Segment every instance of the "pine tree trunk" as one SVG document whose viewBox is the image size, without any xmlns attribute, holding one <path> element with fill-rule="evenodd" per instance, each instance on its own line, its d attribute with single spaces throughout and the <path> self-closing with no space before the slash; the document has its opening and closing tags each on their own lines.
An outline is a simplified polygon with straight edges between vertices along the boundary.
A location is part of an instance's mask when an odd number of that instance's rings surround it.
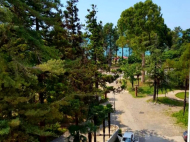
<svg viewBox="0 0 190 142">
<path fill-rule="evenodd" d="M 96 127 L 97 122 L 96 124 L 97 121 L 95 120 L 97 119 L 96 116 L 96 114 L 93 119 L 94 119 L 94 124 Z M 94 130 L 94 142 L 96 142 L 96 130 Z"/>
<path fill-rule="evenodd" d="M 46 136 L 40 136 L 40 142 L 46 142 Z M 43 121 L 41 122 L 40 123 L 40 127 L 44 127 L 45 126 L 45 122 Z"/>
<path fill-rule="evenodd" d="M 122 62 L 123 60 L 123 50 L 124 46 L 122 49 Z"/>
<path fill-rule="evenodd" d="M 79 123 L 78 119 L 78 115 L 79 114 L 75 113 L 75 124 L 77 127 Z M 75 141 L 78 142 L 79 140 L 79 132 L 78 130 L 75 138 Z"/>
<path fill-rule="evenodd" d="M 79 122 L 78 121 L 78 115 L 79 114 L 75 113 L 75 124 L 77 127 Z"/>
<path fill-rule="evenodd" d="M 188 79 L 186 79 L 185 82 L 185 91 L 184 102 L 183 115 L 184 117 L 186 106 L 186 97 L 187 89 L 187 85 Z"/>
<path fill-rule="evenodd" d="M 95 73 L 95 80 L 96 78 L 95 84 L 95 88 L 99 89 L 98 88 L 98 82 L 97 77 L 97 73 Z M 97 102 L 99 102 L 98 95 L 96 93 L 96 98 Z"/>
<path fill-rule="evenodd" d="M 103 119 L 103 142 L 105 142 L 105 119 Z"/>
<path fill-rule="evenodd" d="M 116 56 L 115 65 L 117 62 L 117 46 L 116 49 Z"/>
<path fill-rule="evenodd" d="M 42 92 L 40 93 L 39 94 L 39 99 L 41 104 L 45 103 L 44 102 L 44 93 Z M 40 142 L 46 142 L 46 136 L 40 136 Z M 40 122 L 40 127 L 44 127 L 45 126 L 45 122 L 43 121 Z"/>
<path fill-rule="evenodd" d="M 158 91 L 159 87 L 158 89 L 159 82 L 158 80 L 157 85 L 157 101 L 158 99 Z"/>
<path fill-rule="evenodd" d="M 131 83 L 132 83 L 132 88 L 134 88 L 134 84 L 133 79 Z"/>
<path fill-rule="evenodd" d="M 153 101 L 157 100 L 156 99 L 156 78 L 154 78 L 154 88 Z"/>
<path fill-rule="evenodd" d="M 97 76 L 98 76 L 96 71 L 95 73 L 95 86 L 98 90 L 98 83 Z M 95 56 L 94 59 L 96 65 L 97 63 L 97 57 L 95 52 Z M 98 96 L 96 94 L 96 98 L 98 102 Z"/>
<path fill-rule="evenodd" d="M 107 92 L 105 92 L 105 99 L 107 99 Z"/>
<path fill-rule="evenodd" d="M 108 124 L 109 136 L 110 138 L 110 123 L 111 125 L 110 118 L 111 120 L 110 116 L 110 113 L 108 113 Z"/>
<path fill-rule="evenodd" d="M 138 83 L 138 87 L 139 85 L 139 75 L 137 75 Z"/>
<path fill-rule="evenodd" d="M 106 45 L 106 63 L 108 60 L 108 51 L 107 53 L 108 47 Z"/>
<path fill-rule="evenodd" d="M 109 40 L 110 44 L 109 57 L 109 67 L 111 67 L 111 62 L 112 64 L 111 60 L 112 56 L 111 51 L 111 33 L 110 36 L 110 42 Z"/>
<path fill-rule="evenodd" d="M 132 49 L 128 48 L 129 50 L 128 58 L 130 55 L 130 50 Z"/>
<path fill-rule="evenodd" d="M 39 92 L 39 100 L 41 104 L 44 104 L 44 92 Z M 44 78 L 44 75 L 42 74 L 41 73 L 38 77 L 39 84 L 40 83 L 42 83 Z M 40 142 L 46 142 L 46 136 L 40 136 Z M 40 128 L 44 127 L 45 126 L 45 122 L 43 121 L 41 121 L 40 124 Z"/>
<path fill-rule="evenodd" d="M 111 67 L 112 63 L 112 57 L 111 50 L 110 48 L 109 59 L 109 67 Z"/>
<path fill-rule="evenodd" d="M 141 78 L 141 82 L 143 82 L 144 84 L 145 80 L 145 73 L 144 69 L 145 65 L 145 53 L 142 53 L 142 65 Z"/>
<path fill-rule="evenodd" d="M 88 134 L 88 142 L 92 142 L 92 136 L 90 131 Z"/>
<path fill-rule="evenodd" d="M 94 130 L 94 142 L 96 142 L 96 130 Z"/>
<path fill-rule="evenodd" d="M 157 93 L 156 87 L 157 83 L 156 85 L 157 81 L 156 83 L 156 63 L 155 61 L 154 72 L 154 88 L 153 101 L 157 100 L 156 99 L 156 91 Z"/>
<path fill-rule="evenodd" d="M 36 18 L 36 31 L 39 31 L 39 25 L 38 18 Z"/>
<path fill-rule="evenodd" d="M 98 83 L 97 76 L 98 76 L 96 72 L 95 73 L 95 86 L 98 90 Z M 94 59 L 96 65 L 97 63 L 97 59 L 96 54 L 95 52 L 95 56 Z M 96 94 L 96 99 L 98 102 L 98 96 Z"/>
</svg>

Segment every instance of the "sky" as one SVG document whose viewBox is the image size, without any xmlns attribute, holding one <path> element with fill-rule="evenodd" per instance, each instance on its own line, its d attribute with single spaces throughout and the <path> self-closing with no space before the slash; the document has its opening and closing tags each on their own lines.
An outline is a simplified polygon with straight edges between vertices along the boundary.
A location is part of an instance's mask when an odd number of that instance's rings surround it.
<svg viewBox="0 0 190 142">
<path fill-rule="evenodd" d="M 97 16 L 97 20 L 103 22 L 103 25 L 107 23 L 113 23 L 116 27 L 117 23 L 118 19 L 119 19 L 122 12 L 135 4 L 140 1 L 144 2 L 146 0 L 78 0 L 80 1 L 76 4 L 79 10 L 78 15 L 79 15 L 80 21 L 84 25 L 86 20 L 85 17 L 88 14 L 87 9 L 91 9 L 91 4 L 93 4 L 97 5 L 97 12 L 98 10 Z M 154 3 L 161 7 L 161 12 L 163 15 L 164 20 L 167 26 L 172 30 L 176 27 L 180 26 L 183 30 L 190 28 L 190 0 L 152 0 Z M 66 0 L 61 0 L 62 3 L 65 7 L 66 3 Z"/>
</svg>

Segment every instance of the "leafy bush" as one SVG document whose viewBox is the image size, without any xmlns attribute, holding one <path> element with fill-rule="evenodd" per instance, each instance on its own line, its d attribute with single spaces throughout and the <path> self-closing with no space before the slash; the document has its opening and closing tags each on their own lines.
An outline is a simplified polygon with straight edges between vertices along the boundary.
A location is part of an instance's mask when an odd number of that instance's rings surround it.
<svg viewBox="0 0 190 142">
<path fill-rule="evenodd" d="M 120 68 L 116 70 L 121 73 L 123 71 L 120 69 Z"/>
<path fill-rule="evenodd" d="M 122 89 L 126 89 L 127 87 L 127 80 L 123 79 L 122 79 L 121 83 L 121 87 Z"/>
</svg>

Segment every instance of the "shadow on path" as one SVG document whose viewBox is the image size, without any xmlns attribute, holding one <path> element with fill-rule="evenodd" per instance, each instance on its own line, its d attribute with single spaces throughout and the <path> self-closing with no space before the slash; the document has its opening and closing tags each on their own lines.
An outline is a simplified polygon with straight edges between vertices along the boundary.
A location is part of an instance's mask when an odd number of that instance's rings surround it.
<svg viewBox="0 0 190 142">
<path fill-rule="evenodd" d="M 176 142 L 175 140 L 167 138 L 158 134 L 153 130 L 150 131 L 146 129 L 142 129 L 144 130 L 138 130 L 134 131 L 135 137 L 138 137 L 139 138 L 139 142 Z M 132 131 L 131 128 L 127 127 L 129 126 L 124 126 L 123 130 L 122 128 L 122 133 L 123 135 L 125 131 Z"/>
</svg>

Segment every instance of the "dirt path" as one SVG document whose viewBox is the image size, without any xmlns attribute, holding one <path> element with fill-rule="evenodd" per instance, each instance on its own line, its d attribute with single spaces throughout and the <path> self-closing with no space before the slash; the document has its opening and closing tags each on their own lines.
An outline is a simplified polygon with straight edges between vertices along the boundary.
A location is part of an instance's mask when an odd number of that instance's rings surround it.
<svg viewBox="0 0 190 142">
<path fill-rule="evenodd" d="M 127 130 L 131 131 L 135 131 L 139 136 L 144 138 L 144 141 L 148 141 L 150 138 L 150 136 L 156 137 L 154 138 L 158 140 L 151 140 L 149 141 L 161 142 L 183 142 L 182 136 L 181 136 L 183 131 L 185 131 L 185 128 L 179 127 L 181 126 L 175 124 L 175 118 L 174 118 L 169 115 L 173 112 L 178 111 L 182 108 L 180 107 L 173 107 L 161 104 L 149 103 L 147 103 L 147 100 L 151 98 L 150 97 L 142 98 L 134 98 L 127 92 L 129 91 L 122 91 L 121 93 L 115 94 L 115 103 L 116 113 L 112 113 L 112 123 L 118 124 L 121 129 L 122 127 L 123 132 Z M 114 94 L 109 92 L 108 96 L 111 103 L 114 104 Z M 109 86 L 113 86 L 117 87 L 119 85 L 114 82 Z M 167 94 L 171 96 L 173 95 L 169 94 Z"/>
</svg>

